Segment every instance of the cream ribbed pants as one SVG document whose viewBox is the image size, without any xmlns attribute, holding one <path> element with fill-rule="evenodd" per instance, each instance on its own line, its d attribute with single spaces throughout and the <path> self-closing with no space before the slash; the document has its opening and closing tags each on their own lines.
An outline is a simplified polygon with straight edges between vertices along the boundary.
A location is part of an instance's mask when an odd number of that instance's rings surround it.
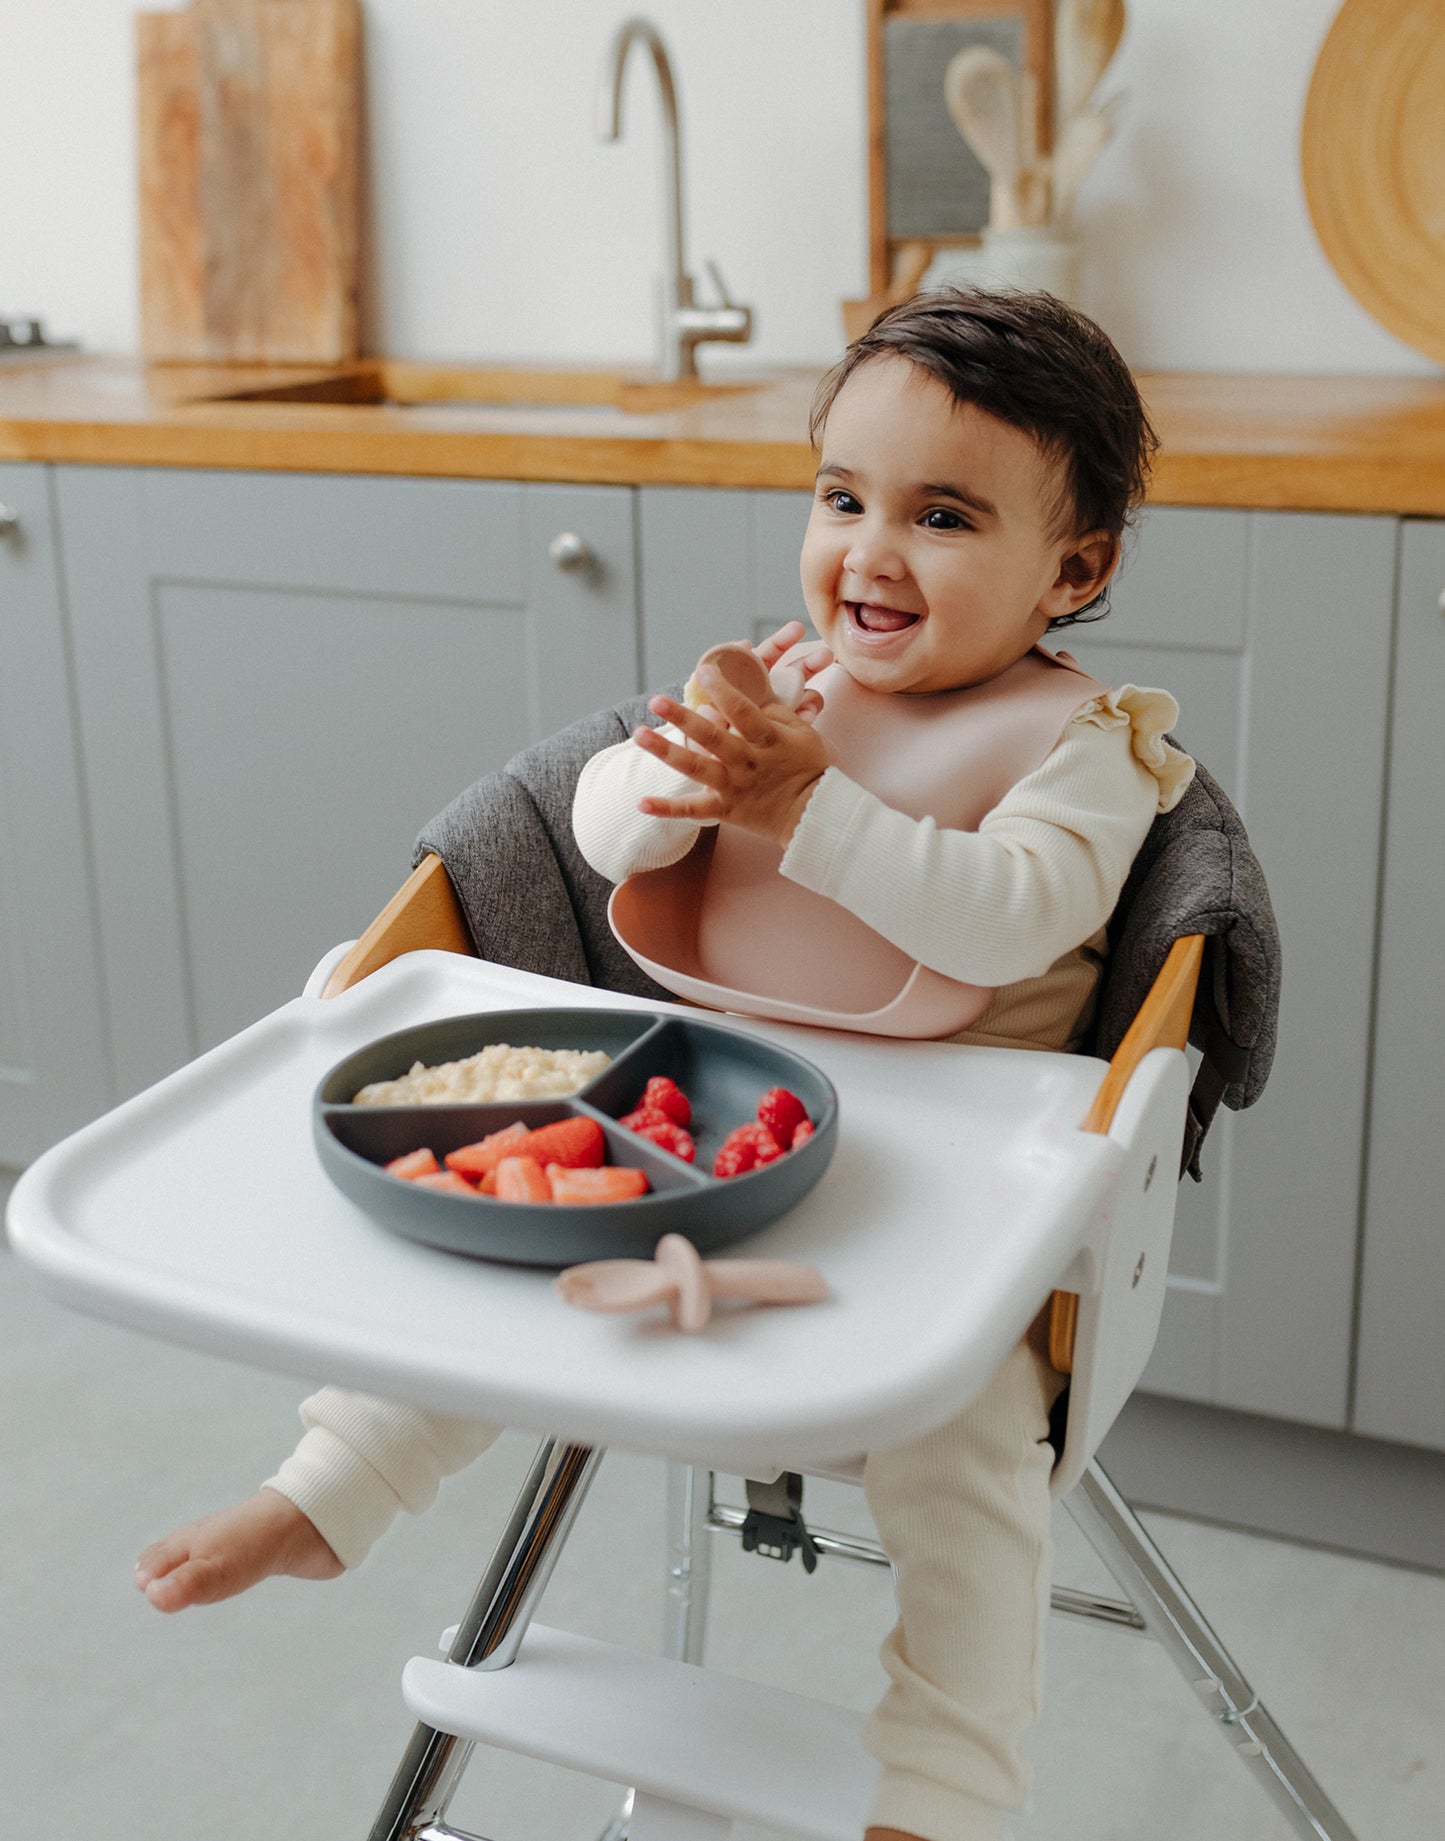
<svg viewBox="0 0 1445 1841">
<path fill-rule="evenodd" d="M 935 1841 L 1000 1841 L 1004 1814 L 1026 1799 L 1030 1775 L 1021 1740 L 1038 1718 L 1051 1567 L 1048 1413 L 1064 1379 L 1026 1341 L 1013 1350 L 976 1404 L 934 1432 L 869 1458 L 864 1479 L 869 1506 L 898 1578 L 899 1620 L 881 1652 L 891 1683 L 866 1732 L 867 1745 L 882 1767 L 871 1822 Z M 434 1499 L 440 1479 L 467 1464 L 498 1436 L 498 1428 L 430 1413 L 330 1387 L 302 1404 L 307 1436 L 269 1484 L 307 1513 L 346 1567 L 356 1566 L 399 1508 L 420 1512 Z"/>
<path fill-rule="evenodd" d="M 965 1412 L 931 1433 L 868 1458 L 864 1487 L 876 1527 L 896 1571 L 900 1619 L 881 1649 L 890 1684 L 866 1731 L 865 1742 L 881 1769 L 870 1822 L 934 1841 L 1001 1841 L 1006 1814 L 1027 1799 L 1031 1772 L 1021 1742 L 1040 1714 L 1052 1557 L 1049 1481 L 1055 1455 L 1048 1441 L 1048 1413 L 1065 1380 L 1025 1341 L 1012 1352 L 982 1396 Z"/>
</svg>

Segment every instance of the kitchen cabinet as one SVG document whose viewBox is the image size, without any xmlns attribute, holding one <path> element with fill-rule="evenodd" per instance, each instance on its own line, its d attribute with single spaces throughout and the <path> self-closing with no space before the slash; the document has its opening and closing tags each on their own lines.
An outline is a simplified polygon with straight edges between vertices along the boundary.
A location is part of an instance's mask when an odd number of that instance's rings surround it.
<svg viewBox="0 0 1445 1841">
<path fill-rule="evenodd" d="M 0 502 L 12 516 L 0 537 L 0 1165 L 23 1165 L 60 1135 L 103 1110 L 112 1097 L 69 665 L 51 480 L 45 466 L 0 465 Z"/>
<path fill-rule="evenodd" d="M 119 1091 L 131 1093 L 293 996 L 322 951 L 359 931 L 405 877 L 415 832 L 458 790 L 533 740 L 639 688 L 632 492 L 628 488 L 157 469 L 61 467 L 55 477 L 73 627 L 75 685 L 85 751 L 97 911 Z M 548 545 L 563 532 L 581 539 L 565 569 L 553 562 Z"/>
<path fill-rule="evenodd" d="M 586 711 L 685 677 L 702 648 L 722 637 L 758 637 L 803 612 L 797 565 L 809 494 L 755 489 L 584 486 L 169 469 L 25 466 L 0 470 L 0 499 L 23 500 L 25 542 L 0 541 L 0 742 L 7 770 L 0 806 L 0 902 L 11 947 L 0 982 L 0 1155 L 17 1159 L 291 996 L 325 947 L 356 932 L 399 883 L 416 829 L 462 785 Z M 1361 1187 L 1369 1196 L 1359 1320 L 1358 1428 L 1438 1445 L 1445 1388 L 1429 1326 L 1445 1309 L 1445 1280 L 1431 1255 L 1433 1146 L 1443 1134 L 1430 1052 L 1444 1022 L 1426 951 L 1445 890 L 1434 818 L 1445 798 L 1432 718 L 1445 696 L 1445 624 L 1434 604 L 1445 575 L 1445 528 L 1406 524 L 1397 682 L 1390 687 L 1399 522 L 1384 516 L 1161 508 L 1146 513 L 1105 623 L 1073 629 L 1063 642 L 1106 681 L 1164 684 L 1182 703 L 1181 734 L 1239 804 L 1269 877 L 1285 942 L 1284 1010 L 1275 1076 L 1256 1111 L 1215 1123 L 1202 1186 L 1184 1185 L 1163 1334 L 1145 1382 L 1156 1393 L 1331 1427 L 1349 1426 Z M 1378 1015 L 1372 993 L 1387 763 L 1391 792 Z M 582 540 L 576 567 L 558 568 L 548 548 L 565 531 Z M 16 867 L 43 858 L 49 869 L 44 904 Z"/>
<path fill-rule="evenodd" d="M 640 488 L 642 659 L 645 684 L 651 689 L 687 679 L 703 649 L 727 639 L 761 640 L 791 619 L 806 620 L 799 574 L 799 554 L 811 503 L 809 492 L 658 487 Z"/>
<path fill-rule="evenodd" d="M 1076 626 L 1058 640 L 1104 681 L 1169 687 L 1181 704 L 1180 739 L 1205 762 L 1241 810 L 1269 879 L 1286 946 L 1281 1041 L 1272 1082 L 1257 1108 L 1239 1120 L 1222 1113 L 1206 1147 L 1204 1185 L 1183 1184 L 1164 1327 L 1144 1385 L 1158 1392 L 1335 1427 L 1347 1424 L 1358 1207 L 1364 1147 L 1379 826 L 1383 799 L 1396 524 L 1391 518 L 1162 508 L 1146 513 L 1103 623 Z M 651 686 L 685 676 L 701 650 L 718 639 L 763 633 L 802 612 L 796 557 L 810 502 L 807 494 L 657 488 L 641 491 L 645 678 Z"/>
<path fill-rule="evenodd" d="M 1385 517 L 1160 509 L 1147 513 L 1106 623 L 1075 628 L 1067 643 L 1101 679 L 1164 684 L 1181 702 L 1180 738 L 1205 762 L 1241 812 L 1268 879 L 1283 938 L 1284 972 L 1278 1053 L 1269 1084 L 1257 1107 L 1237 1117 L 1221 1112 L 1205 1147 L 1205 1183 L 1183 1184 L 1165 1316 L 1146 1389 L 1338 1429 L 1349 1424 L 1352 1321 L 1370 1062 L 1380 823 L 1383 811 L 1397 524 Z"/>
<path fill-rule="evenodd" d="M 1382 896 L 1376 1036 L 1365 1234 L 1362 1247 L 1356 1430 L 1445 1450 L 1445 1119 L 1445 1083 L 1439 1075 L 1445 1044 L 1445 985 L 1440 968 L 1445 892 L 1445 753 L 1441 743 L 1445 680 L 1445 523 L 1420 521 L 1403 525 Z"/>
</svg>

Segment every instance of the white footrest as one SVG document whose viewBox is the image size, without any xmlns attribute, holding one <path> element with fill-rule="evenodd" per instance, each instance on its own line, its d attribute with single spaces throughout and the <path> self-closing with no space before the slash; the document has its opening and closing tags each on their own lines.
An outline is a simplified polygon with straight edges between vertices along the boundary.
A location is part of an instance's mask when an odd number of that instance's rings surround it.
<svg viewBox="0 0 1445 1841">
<path fill-rule="evenodd" d="M 793 1833 L 807 1841 L 856 1841 L 862 1831 L 877 1768 L 861 1747 L 862 1715 L 829 1704 L 708 1670 L 534 1625 L 510 1668 L 485 1673 L 419 1656 L 408 1663 L 403 1674 L 403 1698 L 417 1718 L 436 1729 L 614 1781 L 686 1807 Z"/>
</svg>

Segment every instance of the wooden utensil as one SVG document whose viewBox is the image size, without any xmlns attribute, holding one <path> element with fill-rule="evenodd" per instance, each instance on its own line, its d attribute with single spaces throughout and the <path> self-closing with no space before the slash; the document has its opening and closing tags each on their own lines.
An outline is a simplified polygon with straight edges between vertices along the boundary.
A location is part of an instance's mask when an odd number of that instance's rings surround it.
<svg viewBox="0 0 1445 1841">
<path fill-rule="evenodd" d="M 1072 117 L 1088 105 L 1122 38 L 1126 23 L 1125 0 L 1059 0 L 1055 24 L 1055 107 L 1061 131 Z"/>
<path fill-rule="evenodd" d="M 1016 184 L 1016 199 L 1020 223 L 1025 226 L 1036 227 L 1048 223 L 1051 214 L 1052 180 L 1051 162 L 1044 154 L 1040 143 L 1039 126 L 1042 116 L 1037 78 L 1025 71 L 1018 79 L 1018 97 L 1020 110 L 1021 168 Z"/>
<path fill-rule="evenodd" d="M 1404 342 L 1438 361 L 1445 362 L 1445 55 L 1445 17 L 1437 0 L 1346 0 L 1323 44 L 1310 84 L 1304 118 L 1301 155 L 1304 188 L 1313 223 L 1326 254 L 1342 280 L 1367 311 Z"/>
<path fill-rule="evenodd" d="M 1023 102 L 1018 74 L 1002 55 L 987 47 L 973 46 L 956 53 L 947 66 L 944 79 L 945 101 L 956 127 L 991 179 L 990 224 L 997 229 L 1019 225 L 1018 182 L 1024 167 L 1023 138 Z"/>
<path fill-rule="evenodd" d="M 357 341 L 360 17 L 358 0 L 196 0 L 187 10 L 137 16 L 141 321 L 143 354 L 150 359 L 331 363 L 356 355 Z"/>
<path fill-rule="evenodd" d="M 1081 184 L 1115 131 L 1122 95 L 1117 93 L 1102 105 L 1077 111 L 1062 126 L 1052 160 L 1054 220 L 1065 225 L 1071 220 L 1074 203 Z"/>
</svg>

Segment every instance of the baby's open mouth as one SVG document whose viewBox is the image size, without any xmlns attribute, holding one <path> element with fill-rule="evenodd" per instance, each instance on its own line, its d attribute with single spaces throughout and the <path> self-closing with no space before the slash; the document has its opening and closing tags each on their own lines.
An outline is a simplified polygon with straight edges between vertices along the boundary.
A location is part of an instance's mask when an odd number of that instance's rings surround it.
<svg viewBox="0 0 1445 1841">
<path fill-rule="evenodd" d="M 899 632 L 917 623 L 922 616 L 871 603 L 847 602 L 850 620 L 864 632 L 882 635 Z"/>
</svg>

